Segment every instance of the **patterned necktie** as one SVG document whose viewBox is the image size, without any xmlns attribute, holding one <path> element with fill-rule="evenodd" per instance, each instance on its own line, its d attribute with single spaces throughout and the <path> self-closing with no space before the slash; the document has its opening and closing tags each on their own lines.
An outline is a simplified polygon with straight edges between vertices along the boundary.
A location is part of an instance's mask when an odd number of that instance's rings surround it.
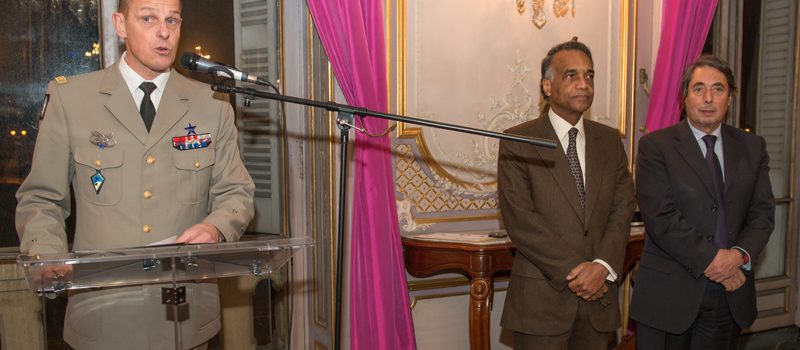
<svg viewBox="0 0 800 350">
<path fill-rule="evenodd" d="M 151 99 L 151 93 L 156 89 L 156 85 L 151 82 L 144 82 L 138 87 L 144 92 L 144 96 L 141 103 L 140 108 L 140 113 L 148 132 L 149 132 L 153 123 L 156 112 L 155 107 Z"/>
<path fill-rule="evenodd" d="M 727 248 L 727 240 L 724 199 L 724 185 L 722 172 L 719 160 L 714 151 L 714 147 L 717 137 L 713 135 L 708 135 L 701 137 L 706 145 L 706 154 L 705 159 L 710 172 L 714 188 L 715 196 L 717 200 L 717 204 L 715 208 L 717 216 L 717 223 L 714 236 L 714 241 L 717 247 L 722 248 Z"/>
<path fill-rule="evenodd" d="M 576 144 L 576 138 L 578 133 L 578 129 L 573 127 L 569 131 L 569 142 L 566 154 L 568 160 L 570 164 L 570 170 L 574 178 L 580 199 L 581 208 L 585 208 L 585 204 L 586 196 L 581 166 L 578 158 Z"/>
</svg>

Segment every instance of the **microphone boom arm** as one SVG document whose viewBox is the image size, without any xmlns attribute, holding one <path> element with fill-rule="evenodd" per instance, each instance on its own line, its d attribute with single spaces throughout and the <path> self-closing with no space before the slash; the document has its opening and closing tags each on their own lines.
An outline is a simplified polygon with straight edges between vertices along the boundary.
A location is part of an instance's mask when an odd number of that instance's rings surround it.
<svg viewBox="0 0 800 350">
<path fill-rule="evenodd" d="M 273 93 L 252 89 L 214 83 L 211 87 L 213 91 L 228 93 L 234 93 L 265 98 L 275 100 L 314 107 L 323 108 L 329 111 L 354 115 L 367 116 L 425 126 L 465 133 L 505 140 L 527 143 L 536 146 L 551 148 L 556 148 L 558 144 L 554 141 L 545 139 L 521 136 L 456 125 L 418 118 L 392 114 L 372 111 L 364 108 L 351 106 L 332 102 L 324 102 Z"/>
</svg>

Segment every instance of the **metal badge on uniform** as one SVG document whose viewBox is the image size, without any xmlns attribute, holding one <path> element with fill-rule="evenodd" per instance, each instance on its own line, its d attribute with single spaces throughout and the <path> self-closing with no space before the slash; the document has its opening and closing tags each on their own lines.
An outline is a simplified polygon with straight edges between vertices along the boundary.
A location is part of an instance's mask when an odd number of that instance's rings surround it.
<svg viewBox="0 0 800 350">
<path fill-rule="evenodd" d="M 114 136 L 113 132 L 108 134 L 107 135 L 97 131 L 92 131 L 89 141 L 93 144 L 97 146 L 101 150 L 107 147 L 112 147 L 116 145 L 116 140 L 112 137 Z M 99 169 L 96 169 L 96 173 L 90 177 L 93 187 L 98 195 L 106 179 Z M 95 161 L 95 165 L 99 167 L 101 164 L 99 159 Z"/>
<path fill-rule="evenodd" d="M 97 131 L 92 131 L 92 135 L 90 137 L 90 142 L 95 145 L 102 149 L 108 147 L 112 147 L 116 144 L 116 140 L 113 138 L 114 134 L 113 132 L 107 135 L 104 134 Z"/>
<path fill-rule="evenodd" d="M 184 129 L 188 131 L 186 136 L 177 136 L 172 138 L 173 146 L 175 148 L 182 151 L 200 148 L 205 148 L 212 143 L 212 138 L 210 133 L 198 134 L 194 131 L 197 126 L 190 124 Z"/>
<path fill-rule="evenodd" d="M 94 188 L 98 195 L 105 181 L 105 177 L 102 174 L 100 170 L 96 170 L 95 174 L 91 176 L 91 180 Z"/>
<path fill-rule="evenodd" d="M 49 92 L 48 94 L 45 94 L 45 96 L 41 113 L 39 120 L 43 120 L 45 115 L 46 110 L 49 102 L 50 96 Z"/>
</svg>

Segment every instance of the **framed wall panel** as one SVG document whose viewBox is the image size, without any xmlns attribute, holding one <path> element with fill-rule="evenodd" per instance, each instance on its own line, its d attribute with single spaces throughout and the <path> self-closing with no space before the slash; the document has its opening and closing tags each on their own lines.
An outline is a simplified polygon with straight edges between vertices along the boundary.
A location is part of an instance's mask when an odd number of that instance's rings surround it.
<svg viewBox="0 0 800 350">
<path fill-rule="evenodd" d="M 466 5 L 454 0 L 427 2 L 391 0 L 387 2 L 387 36 L 390 46 L 387 52 L 396 83 L 390 89 L 396 113 L 495 131 L 500 131 L 538 116 L 543 106 L 539 88 L 541 60 L 552 46 L 576 36 L 592 49 L 596 75 L 594 104 L 587 114 L 588 118 L 619 129 L 622 137 L 626 134 L 631 87 L 630 70 L 633 50 L 629 50 L 632 29 L 630 12 L 636 1 L 575 1 L 573 10 L 558 18 L 546 0 L 544 9 L 547 22 L 540 28 L 533 23 L 528 13 L 520 14 L 511 3 L 479 2 Z M 496 208 L 496 166 L 498 141 L 491 139 L 399 123 L 394 141 L 396 161 L 396 186 L 400 223 L 404 233 L 495 229 L 500 228 L 499 214 Z"/>
</svg>

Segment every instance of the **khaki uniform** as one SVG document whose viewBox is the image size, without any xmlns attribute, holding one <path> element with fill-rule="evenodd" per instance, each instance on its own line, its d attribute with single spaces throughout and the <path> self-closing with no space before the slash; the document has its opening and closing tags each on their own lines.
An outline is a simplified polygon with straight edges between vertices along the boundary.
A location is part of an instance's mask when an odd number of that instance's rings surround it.
<svg viewBox="0 0 800 350">
<path fill-rule="evenodd" d="M 107 69 L 50 83 L 48 87 L 49 101 L 40 124 L 31 171 L 17 194 L 16 226 L 20 237 L 22 253 L 39 254 L 67 252 L 64 221 L 70 213 L 70 184 L 74 192 L 77 218 L 73 250 L 95 250 L 142 246 L 180 234 L 187 228 L 201 222 L 216 226 L 227 241 L 237 241 L 254 215 L 253 202 L 254 185 L 240 158 L 233 111 L 229 103 L 215 98 L 207 85 L 187 79 L 176 72 L 172 72 L 164 90 L 151 131 L 147 132 L 139 112 L 116 64 Z M 174 347 L 173 326 L 168 317 L 167 307 L 161 304 L 159 287 L 155 286 L 139 286 L 75 292 L 71 294 L 65 322 L 64 338 L 69 344 L 79 349 L 161 349 Z M 218 293 L 216 283 L 190 283 L 187 292 L 189 307 L 187 319 L 182 322 L 184 345 L 190 347 L 203 343 L 220 329 Z M 209 133 L 213 141 L 207 147 L 180 151 L 173 147 L 172 137 L 187 135 L 190 122 L 198 135 Z M 89 141 L 94 131 L 107 135 L 113 134 L 116 145 L 102 148 Z M 99 172 L 105 179 L 100 190 L 96 191 L 91 177 Z"/>
</svg>

